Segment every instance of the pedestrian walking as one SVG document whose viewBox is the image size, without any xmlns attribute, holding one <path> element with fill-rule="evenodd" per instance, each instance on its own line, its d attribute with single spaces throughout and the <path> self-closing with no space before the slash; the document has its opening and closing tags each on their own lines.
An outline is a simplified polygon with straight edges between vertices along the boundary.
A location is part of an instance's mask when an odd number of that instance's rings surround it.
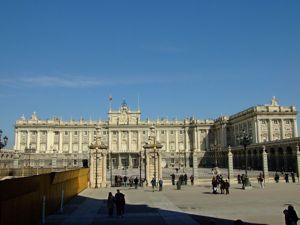
<svg viewBox="0 0 300 225">
<path fill-rule="evenodd" d="M 139 180 L 136 176 L 134 180 L 135 189 L 137 189 Z"/>
<path fill-rule="evenodd" d="M 295 183 L 295 174 L 292 170 L 291 174 L 292 182 Z"/>
<path fill-rule="evenodd" d="M 257 179 L 258 179 L 258 183 L 259 183 L 261 188 L 264 188 L 264 182 L 263 184 L 264 178 L 262 173 L 260 173 Z"/>
<path fill-rule="evenodd" d="M 190 177 L 191 184 L 193 187 L 194 183 L 194 176 L 192 174 Z"/>
<path fill-rule="evenodd" d="M 123 193 L 122 194 L 118 188 L 116 195 L 115 193 L 115 200 L 116 206 L 117 216 L 119 217 L 123 217 L 125 209 L 125 195 Z"/>
<path fill-rule="evenodd" d="M 285 182 L 288 183 L 289 183 L 289 174 L 287 173 L 285 173 Z"/>
<path fill-rule="evenodd" d="M 109 192 L 107 202 L 108 213 L 109 217 L 112 217 L 113 215 L 113 211 L 115 202 L 115 198 L 112 194 L 112 192 Z"/>
<path fill-rule="evenodd" d="M 277 170 L 274 177 L 275 182 L 278 183 L 280 178 L 278 172 L 277 174 Z"/>
<path fill-rule="evenodd" d="M 175 185 L 175 174 L 173 173 L 169 176 L 171 176 L 172 184 L 173 185 Z"/>
<path fill-rule="evenodd" d="M 156 183 L 156 182 L 155 178 L 152 178 L 151 182 L 153 193 L 155 191 Z"/>
<path fill-rule="evenodd" d="M 238 184 L 241 184 L 242 183 L 241 176 L 239 173 L 237 176 Z"/>
<path fill-rule="evenodd" d="M 159 191 L 162 191 L 163 185 L 163 181 L 161 177 L 159 180 Z"/>
<path fill-rule="evenodd" d="M 224 185 L 225 189 L 226 196 L 228 193 L 229 195 L 229 190 L 230 184 L 226 178 Z"/>
</svg>

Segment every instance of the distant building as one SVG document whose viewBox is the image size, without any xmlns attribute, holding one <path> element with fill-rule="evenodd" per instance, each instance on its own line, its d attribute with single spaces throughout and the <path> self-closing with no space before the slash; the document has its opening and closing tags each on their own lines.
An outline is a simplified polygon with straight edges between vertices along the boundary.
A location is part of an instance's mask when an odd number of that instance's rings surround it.
<svg viewBox="0 0 300 225">
<path fill-rule="evenodd" d="M 294 138 L 298 136 L 297 125 L 297 112 L 295 106 L 280 106 L 274 96 L 271 103 L 266 105 L 257 105 L 228 117 L 224 116 L 218 118 L 214 120 L 206 119 L 187 118 L 182 120 L 170 120 L 166 119 L 148 120 L 141 120 L 141 110 L 131 111 L 124 100 L 118 111 L 109 109 L 108 116 L 108 120 L 95 121 L 82 119 L 78 120 L 64 121 L 58 118 L 54 118 L 46 120 L 39 119 L 34 112 L 29 120 L 24 117 L 16 121 L 15 128 L 15 142 L 14 149 L 22 152 L 29 148 L 35 153 L 48 155 L 54 154 L 75 154 L 79 161 L 84 159 L 88 160 L 89 154 L 89 145 L 94 139 L 96 132 L 96 127 L 100 127 L 102 132 L 103 140 L 108 146 L 108 150 L 112 156 L 113 168 L 124 168 L 122 167 L 137 168 L 139 165 L 139 157 L 144 152 L 143 145 L 148 138 L 149 128 L 153 124 L 156 128 L 156 134 L 157 138 L 163 146 L 162 150 L 163 166 L 168 167 L 192 167 L 193 163 L 197 162 L 198 166 L 210 166 L 211 162 L 204 158 L 208 155 L 211 157 L 213 151 L 216 147 L 218 152 L 225 151 L 229 145 L 233 147 L 240 145 L 236 140 L 236 136 L 242 133 L 243 129 L 252 136 L 252 143 L 257 145 L 267 142 Z M 192 157 L 197 157 L 196 161 Z"/>
</svg>

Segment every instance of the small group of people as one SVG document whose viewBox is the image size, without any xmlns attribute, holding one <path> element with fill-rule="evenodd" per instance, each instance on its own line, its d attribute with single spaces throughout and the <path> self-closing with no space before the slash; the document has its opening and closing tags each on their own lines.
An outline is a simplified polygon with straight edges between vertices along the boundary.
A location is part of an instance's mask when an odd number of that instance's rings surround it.
<svg viewBox="0 0 300 225">
<path fill-rule="evenodd" d="M 117 187 L 126 186 L 127 184 L 128 177 L 127 176 L 115 175 L 115 186 Z"/>
<path fill-rule="evenodd" d="M 293 206 L 292 205 L 288 205 L 288 208 L 283 211 L 285 219 L 285 224 L 288 225 L 297 225 L 297 222 L 299 219 L 295 210 Z"/>
<path fill-rule="evenodd" d="M 290 175 L 288 172 L 284 172 L 282 171 L 281 173 L 284 178 L 285 182 L 288 183 L 289 183 L 289 176 L 291 176 L 292 182 L 295 183 L 296 181 L 296 176 L 295 172 L 291 171 L 293 172 L 290 172 Z M 275 182 L 278 183 L 280 179 L 280 176 L 278 172 L 276 170 L 274 177 Z"/>
<path fill-rule="evenodd" d="M 118 189 L 116 194 L 113 196 L 112 192 L 109 192 L 107 202 L 108 214 L 111 218 L 113 215 L 114 207 L 116 207 L 116 212 L 118 217 L 123 217 L 125 210 L 125 195 L 122 193 L 121 193 L 119 189 Z"/>
<path fill-rule="evenodd" d="M 178 177 L 177 183 L 178 182 L 180 182 L 180 185 L 187 185 L 188 177 L 189 176 L 185 173 L 186 174 L 180 174 Z M 170 176 L 171 176 L 172 185 L 175 185 L 176 184 L 175 179 L 176 181 L 176 176 L 173 172 Z M 192 175 L 191 174 L 190 179 L 191 185 L 194 185 L 194 176 Z"/>
<path fill-rule="evenodd" d="M 220 175 L 214 176 L 213 175 L 212 182 L 212 188 L 213 194 L 217 194 L 218 193 L 218 189 L 220 189 L 220 193 L 222 194 L 226 193 L 224 194 L 229 194 L 229 190 L 230 184 L 227 179 L 225 181 L 223 178 L 221 174 Z"/>
<path fill-rule="evenodd" d="M 151 181 L 152 191 L 154 192 L 157 185 L 157 182 L 155 178 L 153 177 Z M 161 177 L 158 181 L 159 191 L 162 191 L 163 187 L 163 180 Z"/>
</svg>

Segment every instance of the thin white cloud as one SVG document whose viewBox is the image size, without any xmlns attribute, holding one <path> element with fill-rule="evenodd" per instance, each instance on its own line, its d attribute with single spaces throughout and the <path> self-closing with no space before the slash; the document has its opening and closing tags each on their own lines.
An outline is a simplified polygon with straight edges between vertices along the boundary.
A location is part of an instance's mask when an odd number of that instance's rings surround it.
<svg viewBox="0 0 300 225">
<path fill-rule="evenodd" d="M 0 86 L 19 87 L 53 87 L 76 88 L 81 88 L 101 86 L 131 85 L 145 84 L 162 83 L 167 83 L 174 82 L 174 79 L 172 80 L 165 78 L 160 78 L 149 76 L 144 77 L 142 76 L 133 76 L 113 77 L 109 77 L 101 78 L 93 77 L 71 76 L 70 75 L 66 76 L 53 76 L 44 75 L 40 76 L 33 76 L 19 77 L 12 79 L 0 79 Z"/>
</svg>

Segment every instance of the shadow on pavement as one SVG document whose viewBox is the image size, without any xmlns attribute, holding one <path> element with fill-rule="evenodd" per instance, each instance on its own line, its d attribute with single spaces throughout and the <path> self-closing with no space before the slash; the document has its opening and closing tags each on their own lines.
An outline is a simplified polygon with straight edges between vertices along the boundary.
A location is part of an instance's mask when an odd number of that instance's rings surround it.
<svg viewBox="0 0 300 225">
<path fill-rule="evenodd" d="M 188 216 L 192 218 L 195 222 L 194 224 L 205 225 L 234 225 L 236 221 L 221 218 L 217 218 L 199 215 L 156 208 L 147 206 L 147 203 L 134 205 L 135 204 L 126 204 L 125 209 L 125 215 L 121 218 L 117 218 L 115 213 L 116 211 L 114 208 L 114 216 L 109 218 L 106 206 L 106 199 L 97 199 L 80 196 L 76 196 L 65 205 L 63 212 L 57 211 L 54 214 L 50 215 L 46 218 L 45 225 L 64 225 L 79 224 L 83 225 L 87 224 L 92 225 L 111 225 L 115 224 L 138 225 L 172 225 L 187 224 L 179 222 Z M 265 225 L 267 224 L 248 223 L 244 222 L 245 225 Z M 210 191 L 204 194 L 211 194 Z"/>
</svg>

